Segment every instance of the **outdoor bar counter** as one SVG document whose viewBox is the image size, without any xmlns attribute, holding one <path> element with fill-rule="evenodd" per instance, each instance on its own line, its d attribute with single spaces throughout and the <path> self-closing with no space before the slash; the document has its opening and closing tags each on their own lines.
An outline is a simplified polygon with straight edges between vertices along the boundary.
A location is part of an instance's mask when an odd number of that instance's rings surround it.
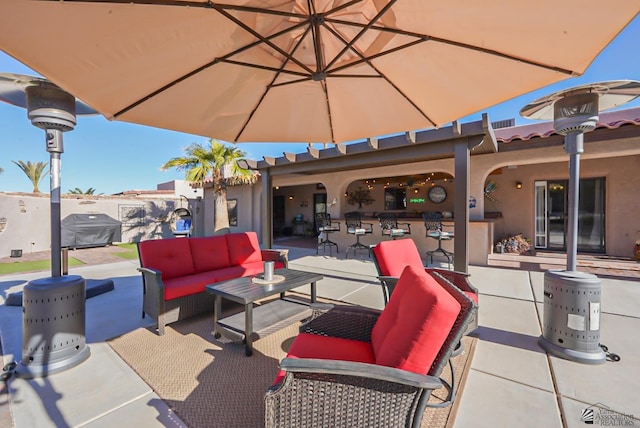
<svg viewBox="0 0 640 428">
<path fill-rule="evenodd" d="M 497 238 L 496 233 L 497 225 L 501 219 L 471 220 L 469 224 L 469 264 L 488 265 L 488 256 L 493 250 L 493 244 Z M 437 249 L 438 243 L 437 239 L 427 237 L 424 223 L 421 218 L 398 218 L 398 225 L 403 227 L 403 223 L 409 223 L 412 233 L 396 239 L 405 239 L 410 238 L 414 240 L 424 259 L 426 252 Z M 340 253 L 344 254 L 347 248 L 356 242 L 356 236 L 347 233 L 347 228 L 343 218 L 333 220 L 340 222 L 340 231 L 329 233 L 329 239 L 338 244 Z M 379 222 L 377 218 L 363 217 L 362 223 L 373 223 L 373 233 L 360 236 L 360 242 L 365 245 L 374 245 L 384 240 L 391 240 L 386 236 L 382 236 Z M 454 219 L 443 220 L 444 231 L 454 232 Z M 445 250 L 453 252 L 454 240 L 443 241 L 442 246 Z M 366 251 L 360 249 L 357 253 L 358 257 L 366 255 Z M 445 261 L 447 260 L 436 253 L 435 260 Z M 349 252 L 349 258 L 353 257 L 353 251 Z M 319 254 L 323 252 L 320 246 Z"/>
</svg>

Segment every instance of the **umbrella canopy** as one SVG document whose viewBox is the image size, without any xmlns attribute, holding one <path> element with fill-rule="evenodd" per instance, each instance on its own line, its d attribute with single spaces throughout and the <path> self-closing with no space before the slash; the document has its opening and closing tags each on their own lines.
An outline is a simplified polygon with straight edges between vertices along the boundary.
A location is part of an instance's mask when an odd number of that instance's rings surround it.
<svg viewBox="0 0 640 428">
<path fill-rule="evenodd" d="M 299 142 L 339 142 L 442 125 L 535 89 L 584 72 L 596 55 L 639 13 L 639 0 L 537 0 L 436 1 L 432 0 L 228 0 L 223 3 L 207 0 L 37 0 L 3 0 L 0 5 L 0 48 L 110 118 L 237 142 L 264 141 Z"/>
</svg>

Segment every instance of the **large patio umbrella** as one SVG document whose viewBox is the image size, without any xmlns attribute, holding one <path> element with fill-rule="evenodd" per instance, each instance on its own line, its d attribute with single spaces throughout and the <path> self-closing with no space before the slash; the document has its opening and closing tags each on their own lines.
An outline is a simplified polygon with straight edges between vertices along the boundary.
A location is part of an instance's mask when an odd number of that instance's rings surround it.
<svg viewBox="0 0 640 428">
<path fill-rule="evenodd" d="M 639 0 L 537 0 L 436 1 L 432 0 L 228 0 L 224 2 L 202 0 L 3 0 L 0 5 L 0 48 L 110 118 L 236 142 L 265 141 L 292 142 L 336 142 L 439 126 L 553 82 L 582 74 L 599 52 L 640 12 Z"/>
</svg>

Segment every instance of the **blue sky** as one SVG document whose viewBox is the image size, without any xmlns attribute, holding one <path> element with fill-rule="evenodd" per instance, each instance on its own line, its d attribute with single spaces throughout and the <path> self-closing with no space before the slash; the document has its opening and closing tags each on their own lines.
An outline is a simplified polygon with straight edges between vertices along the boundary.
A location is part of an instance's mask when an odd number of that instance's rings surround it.
<svg viewBox="0 0 640 428">
<path fill-rule="evenodd" d="M 77 187 L 83 190 L 93 187 L 99 193 L 109 194 L 132 189 L 155 189 L 157 184 L 175 179 L 182 179 L 183 175 L 175 171 L 160 171 L 160 166 L 169 159 L 183 154 L 183 148 L 194 142 L 206 143 L 207 139 L 197 136 L 119 122 L 110 122 L 100 115 L 79 117 L 75 130 L 64 134 L 64 152 L 62 156 L 62 193 Z M 640 17 L 638 17 L 598 56 L 583 76 L 564 81 L 521 96 L 461 119 L 462 123 L 480 119 L 483 112 L 487 112 L 491 121 L 515 118 L 518 125 L 531 122 L 520 117 L 518 111 L 527 103 L 558 90 L 597 81 L 627 79 L 640 80 L 640 57 L 637 53 L 638 43 L 640 39 Z M 22 171 L 11 160 L 36 161 L 49 161 L 49 154 L 45 151 L 44 132 L 30 124 L 25 110 L 0 102 L 0 167 L 5 170 L 0 175 L 0 191 L 31 192 L 33 187 Z M 237 146 L 252 159 L 260 159 L 264 156 L 282 156 L 283 151 L 298 153 L 306 150 L 306 144 L 242 143 Z M 18 73 L 36 75 L 33 71 L 0 51 L 0 72 Z M 49 192 L 49 178 L 45 177 L 40 183 L 40 191 Z M 624 108 L 640 106 L 640 100 L 635 100 Z"/>
</svg>

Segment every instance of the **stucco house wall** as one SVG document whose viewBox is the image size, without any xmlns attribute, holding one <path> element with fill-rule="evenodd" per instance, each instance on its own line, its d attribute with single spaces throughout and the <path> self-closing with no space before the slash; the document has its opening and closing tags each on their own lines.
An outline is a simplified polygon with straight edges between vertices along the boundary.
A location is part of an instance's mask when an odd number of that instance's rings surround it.
<svg viewBox="0 0 640 428">
<path fill-rule="evenodd" d="M 593 178 L 604 177 L 606 198 L 605 203 L 605 241 L 606 253 L 613 256 L 630 257 L 640 229 L 640 217 L 634 214 L 640 211 L 640 155 L 600 159 L 588 159 L 581 162 L 581 178 Z M 486 179 L 495 181 L 497 189 L 492 195 L 499 203 L 484 200 L 485 208 L 502 212 L 502 217 L 497 223 L 496 237 L 521 233 L 528 238 L 534 238 L 534 182 L 541 180 L 568 179 L 568 162 L 554 162 L 554 163 L 518 166 L 514 168 L 503 168 L 501 174 L 491 175 Z M 516 189 L 515 182 L 523 182 L 523 189 Z"/>
</svg>

